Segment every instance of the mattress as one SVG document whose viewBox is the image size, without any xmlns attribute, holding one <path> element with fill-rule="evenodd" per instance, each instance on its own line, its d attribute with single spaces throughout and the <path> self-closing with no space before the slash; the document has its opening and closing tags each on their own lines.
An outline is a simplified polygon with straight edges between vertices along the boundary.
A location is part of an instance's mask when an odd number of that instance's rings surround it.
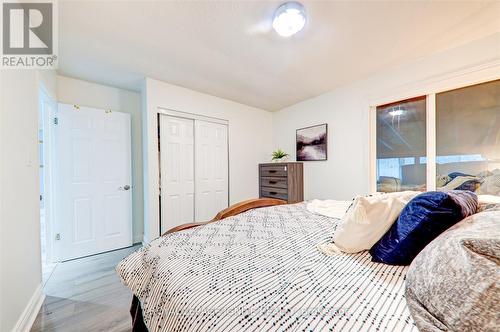
<svg viewBox="0 0 500 332">
<path fill-rule="evenodd" d="M 326 256 L 316 250 L 316 244 L 330 241 L 338 220 L 308 212 L 304 203 L 251 210 L 237 216 L 203 226 L 160 237 L 124 259 L 116 268 L 122 281 L 140 301 L 144 321 L 149 331 L 376 331 L 417 331 L 407 307 L 404 295 L 404 284 L 407 267 L 372 263 L 367 252 Z"/>
</svg>

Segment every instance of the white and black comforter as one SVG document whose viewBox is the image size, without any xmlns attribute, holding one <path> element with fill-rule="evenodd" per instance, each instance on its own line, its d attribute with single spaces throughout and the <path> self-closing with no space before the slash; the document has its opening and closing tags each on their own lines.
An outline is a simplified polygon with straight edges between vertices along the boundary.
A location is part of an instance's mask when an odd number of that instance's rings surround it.
<svg viewBox="0 0 500 332">
<path fill-rule="evenodd" d="M 368 252 L 346 255 L 326 256 L 318 252 L 315 247 L 318 243 L 329 241 L 338 220 L 309 213 L 304 203 L 257 209 L 214 223 L 158 238 L 122 261 L 116 268 L 122 280 L 140 300 L 146 325 L 150 331 L 381 331 L 417 331 L 404 299 L 404 281 L 407 268 L 371 263 Z"/>
</svg>

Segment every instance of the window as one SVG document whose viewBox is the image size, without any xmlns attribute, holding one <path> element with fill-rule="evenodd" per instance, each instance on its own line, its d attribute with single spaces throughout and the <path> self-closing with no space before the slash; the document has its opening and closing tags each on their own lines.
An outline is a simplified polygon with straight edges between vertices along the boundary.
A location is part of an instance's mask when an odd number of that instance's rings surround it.
<svg viewBox="0 0 500 332">
<path fill-rule="evenodd" d="M 377 176 L 377 191 L 388 192 L 407 190 L 425 190 L 426 180 L 426 166 L 424 158 L 426 157 L 426 97 L 424 96 L 376 107 L 376 136 Z"/>
<path fill-rule="evenodd" d="M 427 100 L 425 96 L 401 101 L 377 107 L 375 119 L 376 123 L 376 179 L 377 191 L 386 192 L 409 190 L 470 190 L 479 194 L 500 195 L 500 80 L 484 83 L 429 95 L 430 100 L 435 100 L 435 104 L 426 109 Z M 426 131 L 433 135 L 435 131 L 435 138 L 427 142 Z M 436 180 L 428 178 L 435 170 Z M 428 154 L 436 151 L 435 155 Z"/>
<path fill-rule="evenodd" d="M 500 80 L 490 82 L 436 94 L 436 185 L 437 189 L 454 189 L 473 190 L 480 194 L 500 195 Z"/>
</svg>

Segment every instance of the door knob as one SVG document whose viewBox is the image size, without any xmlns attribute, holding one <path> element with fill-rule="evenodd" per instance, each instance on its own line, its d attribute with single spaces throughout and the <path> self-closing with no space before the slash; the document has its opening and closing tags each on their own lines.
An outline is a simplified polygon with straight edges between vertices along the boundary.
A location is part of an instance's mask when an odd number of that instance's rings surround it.
<svg viewBox="0 0 500 332">
<path fill-rule="evenodd" d="M 131 186 L 130 185 L 126 185 L 122 187 L 119 187 L 119 190 L 123 190 L 127 191 L 130 190 Z"/>
</svg>

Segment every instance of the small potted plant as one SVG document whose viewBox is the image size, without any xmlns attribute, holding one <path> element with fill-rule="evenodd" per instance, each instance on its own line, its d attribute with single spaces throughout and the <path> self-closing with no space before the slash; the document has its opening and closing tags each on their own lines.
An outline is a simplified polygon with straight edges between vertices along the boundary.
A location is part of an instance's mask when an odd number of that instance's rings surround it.
<svg viewBox="0 0 500 332">
<path fill-rule="evenodd" d="M 289 156 L 289 154 L 279 148 L 273 152 L 272 155 L 272 161 L 275 162 L 284 162 L 288 160 Z"/>
</svg>

